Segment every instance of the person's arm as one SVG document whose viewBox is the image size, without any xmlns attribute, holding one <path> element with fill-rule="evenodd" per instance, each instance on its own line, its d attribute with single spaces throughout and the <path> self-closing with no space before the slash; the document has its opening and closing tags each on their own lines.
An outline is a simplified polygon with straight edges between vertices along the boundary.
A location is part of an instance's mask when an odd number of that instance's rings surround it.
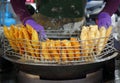
<svg viewBox="0 0 120 83">
<path fill-rule="evenodd" d="M 120 4 L 120 0 L 106 0 L 106 4 L 103 10 L 102 11 L 102 12 L 106 12 L 110 14 L 111 17 L 112 15 L 112 14 L 116 12 Z"/>
<path fill-rule="evenodd" d="M 28 24 L 32 26 L 39 34 L 39 38 L 42 40 L 45 40 L 47 38 L 46 34 L 44 30 L 44 27 L 35 22 L 35 21 L 31 16 L 25 5 L 25 0 L 11 0 L 11 4 L 13 8 L 13 9 L 17 15 L 17 17 L 18 15 L 20 19 L 24 25 Z"/>
<path fill-rule="evenodd" d="M 23 23 L 23 25 L 26 20 L 31 18 L 32 19 L 30 14 L 25 5 L 25 1 L 27 0 L 11 0 L 11 4 L 13 8 L 13 9 L 17 15 Z"/>
<path fill-rule="evenodd" d="M 105 0 L 106 2 L 105 6 L 101 12 L 99 13 L 98 18 L 98 26 L 99 28 L 103 26 L 106 28 L 109 28 L 107 27 L 111 26 L 112 23 L 111 18 L 112 15 L 114 15 L 112 14 L 116 12 L 120 4 L 120 0 Z"/>
</svg>

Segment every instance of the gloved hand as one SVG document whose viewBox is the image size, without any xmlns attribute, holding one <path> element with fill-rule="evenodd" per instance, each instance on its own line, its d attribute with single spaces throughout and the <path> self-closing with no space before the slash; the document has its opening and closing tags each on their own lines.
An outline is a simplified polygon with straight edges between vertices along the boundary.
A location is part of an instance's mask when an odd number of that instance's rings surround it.
<svg viewBox="0 0 120 83">
<path fill-rule="evenodd" d="M 32 26 L 38 33 L 39 35 L 39 39 L 42 40 L 46 40 L 47 38 L 46 34 L 44 30 L 44 27 L 38 24 L 32 19 L 29 19 L 25 21 L 25 25 L 28 24 Z"/>
<path fill-rule="evenodd" d="M 106 28 L 108 28 L 111 24 L 111 16 L 107 13 L 105 12 L 101 12 L 98 16 L 98 26 L 99 28 L 103 26 Z"/>
</svg>

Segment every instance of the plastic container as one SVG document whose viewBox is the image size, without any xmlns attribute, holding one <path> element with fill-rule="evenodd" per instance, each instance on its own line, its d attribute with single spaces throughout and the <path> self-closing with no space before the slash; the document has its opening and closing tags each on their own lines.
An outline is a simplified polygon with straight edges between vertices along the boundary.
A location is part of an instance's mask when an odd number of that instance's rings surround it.
<svg viewBox="0 0 120 83">
<path fill-rule="evenodd" d="M 4 0 L 0 1 L 1 2 L 0 7 L 0 22 L 1 26 L 4 25 L 8 26 L 8 27 L 13 24 L 16 24 L 16 20 L 13 15 L 14 11 L 11 10 L 13 10 L 11 5 L 10 0 Z"/>
<path fill-rule="evenodd" d="M 4 18 L 5 6 L 5 1 L 4 0 L 0 0 L 0 24 L 1 26 L 4 22 Z"/>
<path fill-rule="evenodd" d="M 8 27 L 12 25 L 12 24 L 15 25 L 16 24 L 16 20 L 13 18 L 5 18 L 4 21 L 4 25 L 8 26 Z"/>
</svg>

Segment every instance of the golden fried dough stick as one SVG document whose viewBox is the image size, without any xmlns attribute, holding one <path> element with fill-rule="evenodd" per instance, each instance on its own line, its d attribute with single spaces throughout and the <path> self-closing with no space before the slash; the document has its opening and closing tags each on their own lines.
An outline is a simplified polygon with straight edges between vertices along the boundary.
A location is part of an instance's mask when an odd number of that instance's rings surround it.
<svg viewBox="0 0 120 83">
<path fill-rule="evenodd" d="M 47 46 L 48 42 L 47 41 L 45 42 L 41 42 L 41 48 L 42 56 L 43 56 L 45 60 L 52 60 L 52 59 L 48 51 L 48 47 Z"/>
<path fill-rule="evenodd" d="M 98 42 L 98 38 L 100 37 L 100 32 L 99 34 L 98 26 L 96 25 L 90 25 L 90 29 L 89 33 L 88 37 L 89 35 L 88 39 L 89 37 L 88 41 L 89 39 L 89 52 L 91 55 L 94 51 L 94 48 Z"/>
<path fill-rule="evenodd" d="M 60 54 L 58 53 L 55 45 L 55 41 L 51 40 L 50 39 L 49 48 L 52 58 L 53 56 L 54 60 L 58 62 L 60 59 Z"/>
<path fill-rule="evenodd" d="M 32 31 L 35 29 L 31 28 L 33 27 L 28 24 L 26 24 L 26 26 L 27 30 L 31 37 L 32 33 Z"/>
<path fill-rule="evenodd" d="M 28 33 L 26 28 L 22 28 L 21 27 L 22 31 L 25 41 L 25 43 L 24 43 L 26 47 L 25 48 L 29 54 L 30 53 L 33 57 L 34 55 L 35 57 L 34 50 L 31 44 L 30 39 L 29 33 Z"/>
<path fill-rule="evenodd" d="M 81 51 L 83 56 L 88 56 L 89 48 L 89 44 L 88 37 L 89 27 L 83 26 L 82 29 L 80 37 L 81 41 L 81 46 L 82 50 Z"/>
<path fill-rule="evenodd" d="M 10 37 L 9 33 L 9 29 L 5 26 L 4 25 L 3 29 L 5 37 L 9 39 Z"/>
<path fill-rule="evenodd" d="M 56 40 L 55 43 L 56 49 L 59 54 L 60 54 L 61 50 L 61 41 L 60 40 Z"/>
<path fill-rule="evenodd" d="M 96 31 L 94 27 L 90 27 L 88 34 L 88 38 L 89 46 L 88 45 L 89 49 L 88 51 L 90 51 L 87 53 L 91 54 L 93 52 L 94 46 L 95 33 L 95 31 Z"/>
<path fill-rule="evenodd" d="M 33 28 L 32 30 L 32 34 L 31 37 L 32 35 L 31 39 L 32 41 L 31 42 L 34 49 L 35 53 L 37 57 L 40 57 L 40 44 L 38 34 Z M 30 28 L 29 27 L 29 29 L 30 29 Z"/>
<path fill-rule="evenodd" d="M 68 60 L 67 53 L 67 52 L 63 46 L 61 50 L 61 54 L 62 58 L 61 56 L 62 60 L 63 61 L 67 61 Z"/>
<path fill-rule="evenodd" d="M 19 50 L 19 45 L 17 43 L 15 33 L 18 33 L 16 32 L 18 31 L 15 32 L 15 27 L 12 25 L 11 24 L 9 31 L 10 34 L 9 34 L 11 38 L 11 42 L 14 43 L 14 47 L 18 48 L 16 49 Z M 18 34 L 16 34 L 17 35 L 18 37 Z"/>
<path fill-rule="evenodd" d="M 25 50 L 24 49 L 25 45 L 24 44 L 24 38 L 21 27 L 19 30 L 19 38 L 18 36 L 19 40 L 19 43 L 21 47 L 20 52 L 21 56 L 23 54 Z"/>
<path fill-rule="evenodd" d="M 75 56 L 74 55 L 74 51 L 72 47 L 71 42 L 67 40 L 63 40 L 63 44 L 65 47 L 67 53 L 68 59 L 68 60 L 72 61 L 70 60 L 74 60 Z"/>
<path fill-rule="evenodd" d="M 18 40 L 19 32 L 18 34 L 19 30 L 19 29 L 13 25 L 11 25 L 10 28 L 10 34 L 12 39 L 11 43 L 12 41 L 16 46 L 19 51 L 20 51 L 20 48 Z"/>
<path fill-rule="evenodd" d="M 76 39 L 78 38 L 70 38 L 70 41 L 72 46 L 74 50 L 75 60 L 78 60 L 80 57 L 80 44 L 78 40 Z"/>
<path fill-rule="evenodd" d="M 101 40 L 100 38 L 101 42 L 99 43 L 103 42 L 102 43 L 100 46 L 100 47 L 98 51 L 100 52 L 99 55 L 104 48 L 105 48 L 106 44 L 107 43 L 111 33 L 112 33 L 112 26 L 111 26 L 107 29 L 104 27 L 103 26 L 104 30 L 103 33 L 106 33 L 102 36 L 104 37 L 106 37 Z"/>
<path fill-rule="evenodd" d="M 111 26 L 107 29 L 106 33 L 106 37 L 109 37 L 112 32 L 112 26 Z"/>
<path fill-rule="evenodd" d="M 61 55 L 62 57 L 61 52 L 61 41 L 60 40 L 56 40 L 55 43 L 56 50 L 61 60 Z"/>
<path fill-rule="evenodd" d="M 5 37 L 7 38 L 9 42 L 11 47 L 16 51 L 18 50 L 15 44 L 13 44 L 15 43 L 10 40 L 14 38 L 11 38 L 10 31 L 5 25 L 3 28 L 3 29 Z"/>
<path fill-rule="evenodd" d="M 100 33 L 98 28 L 97 27 L 95 34 L 95 42 L 93 43 L 98 44 L 98 40 L 99 41 L 98 39 L 100 38 Z"/>
<path fill-rule="evenodd" d="M 12 25 L 11 24 L 10 29 L 12 32 L 15 32 L 15 27 L 16 26 Z"/>
<path fill-rule="evenodd" d="M 64 41 L 63 39 L 61 42 L 61 57 L 62 61 L 67 61 L 68 60 L 66 46 L 65 48 Z"/>
<path fill-rule="evenodd" d="M 33 27 L 28 24 L 26 24 L 26 27 L 28 32 L 31 37 L 32 42 L 31 40 L 31 42 L 33 46 L 35 53 L 37 57 L 40 57 L 40 44 L 38 34 L 33 28 L 31 28 Z"/>
<path fill-rule="evenodd" d="M 18 36 L 21 48 L 21 53 L 25 53 L 27 51 L 26 47 L 27 48 L 26 44 L 25 40 L 26 41 L 24 37 L 23 30 L 23 28 L 27 28 L 22 24 L 20 24 L 16 26 L 19 27 L 19 38 Z"/>
<path fill-rule="evenodd" d="M 106 36 L 107 38 L 105 40 L 105 44 L 106 44 L 112 32 L 112 26 L 110 26 L 106 31 Z"/>
<path fill-rule="evenodd" d="M 97 55 L 99 55 L 103 49 L 105 45 L 106 30 L 105 27 L 102 27 L 99 29 L 100 33 L 100 38 L 97 45 Z"/>
<path fill-rule="evenodd" d="M 23 49 L 21 47 L 21 43 L 19 37 L 19 35 L 21 35 L 19 32 L 21 31 L 17 28 L 19 27 L 13 26 L 12 26 L 14 29 L 14 33 L 13 34 L 15 38 L 13 41 L 15 41 L 17 46 L 19 50 L 20 55 L 24 54 L 23 53 Z"/>
</svg>

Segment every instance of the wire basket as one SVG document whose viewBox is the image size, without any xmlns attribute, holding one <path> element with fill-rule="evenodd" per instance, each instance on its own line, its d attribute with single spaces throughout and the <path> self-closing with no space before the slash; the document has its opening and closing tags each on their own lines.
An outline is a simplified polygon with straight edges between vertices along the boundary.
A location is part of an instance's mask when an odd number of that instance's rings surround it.
<svg viewBox="0 0 120 83">
<path fill-rule="evenodd" d="M 62 31 L 55 31 L 51 30 L 53 31 L 47 31 L 47 35 L 49 39 L 50 40 L 42 41 L 36 41 L 21 39 L 9 39 L 9 42 L 5 37 L 4 42 L 4 55 L 8 55 L 7 56 L 19 58 L 20 61 L 30 62 L 32 63 L 49 64 L 55 64 L 72 63 L 76 63 L 97 62 L 105 57 L 107 57 L 111 53 L 115 51 L 114 47 L 114 43 L 112 35 L 108 38 L 107 37 L 90 40 L 87 40 L 81 41 L 79 37 L 79 33 L 75 33 L 71 35 L 72 34 L 66 33 L 62 33 Z M 103 42 L 99 42 L 100 40 L 104 40 Z"/>
</svg>

